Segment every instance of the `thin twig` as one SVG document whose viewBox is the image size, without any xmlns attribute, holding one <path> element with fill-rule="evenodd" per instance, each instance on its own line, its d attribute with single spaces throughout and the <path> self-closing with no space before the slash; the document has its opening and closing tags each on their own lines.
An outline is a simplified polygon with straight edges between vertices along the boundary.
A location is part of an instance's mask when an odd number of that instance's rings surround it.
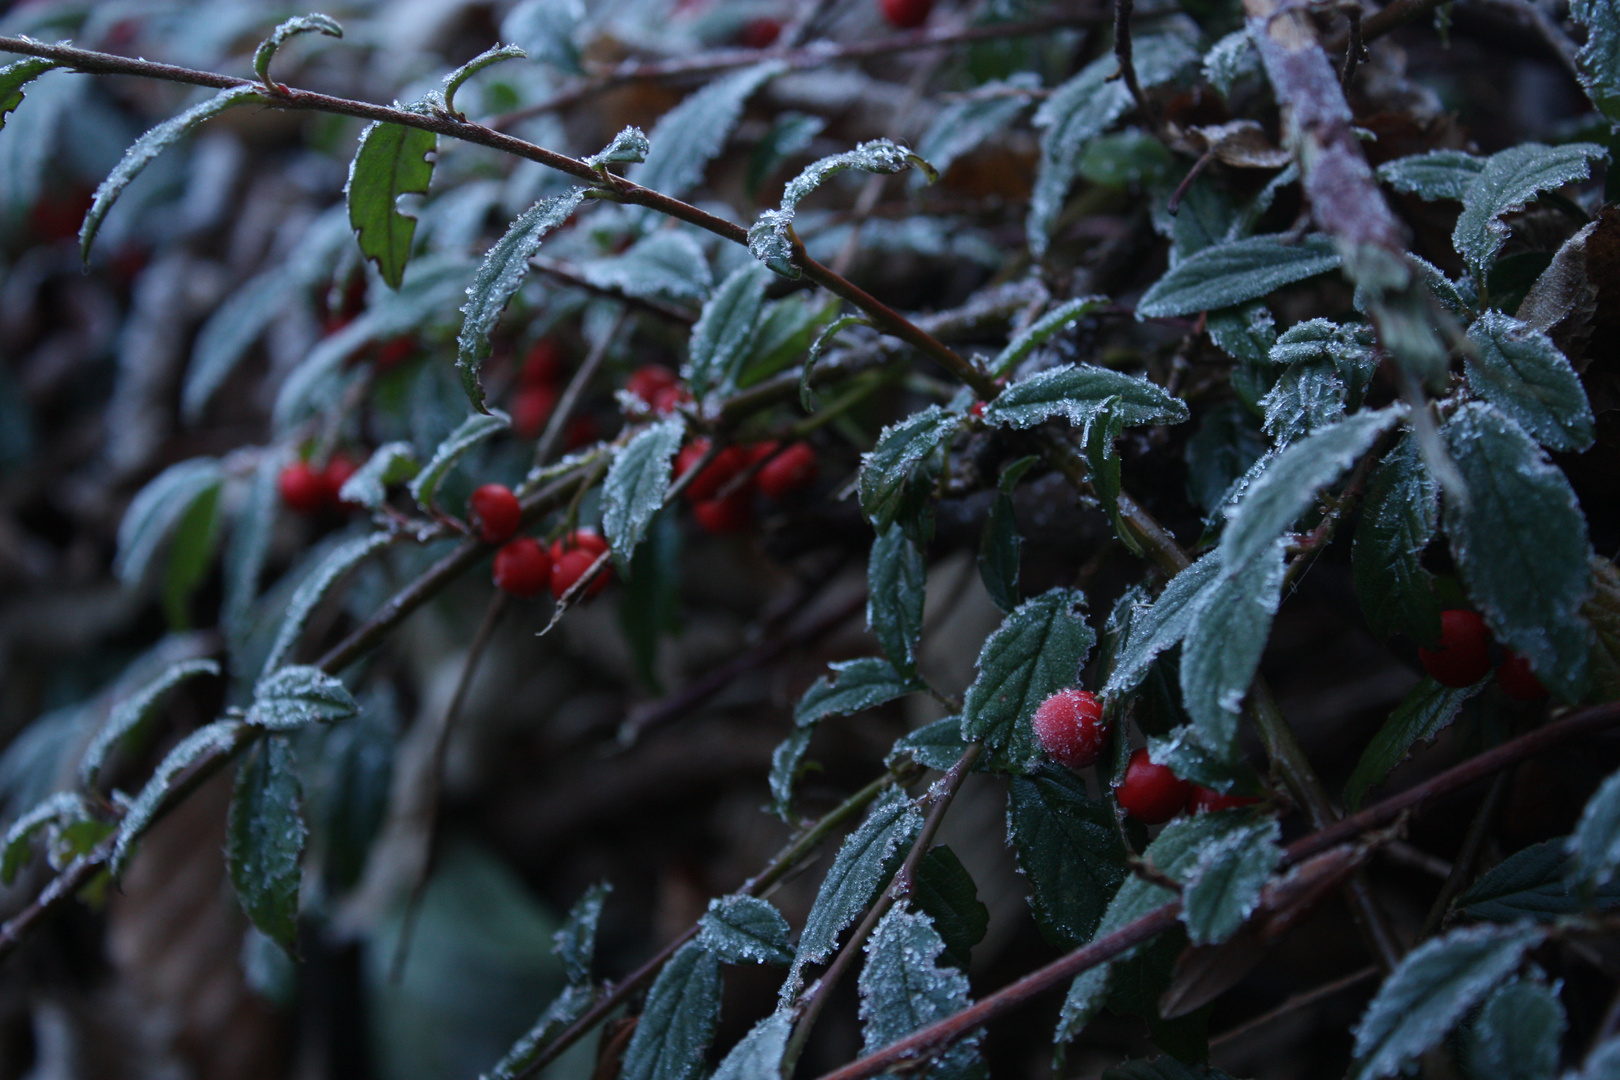
<svg viewBox="0 0 1620 1080">
<path fill-rule="evenodd" d="M 576 268 L 566 263 L 543 256 L 538 255 L 530 259 L 531 266 L 564 284 L 627 304 L 673 322 L 681 323 L 689 326 L 697 321 L 697 314 L 682 307 L 655 298 L 632 295 L 619 288 L 599 284 L 588 279 Z"/>
<path fill-rule="evenodd" d="M 1349 35 L 1344 64 L 1341 74 L 1341 87 L 1348 92 L 1357 64 L 1369 58 L 1363 41 L 1362 28 L 1362 11 L 1359 3 L 1351 2 L 1345 10 L 1349 25 Z"/>
<path fill-rule="evenodd" d="M 1312 989 L 1292 996 L 1272 1009 L 1210 1038 L 1209 1045 L 1211 1049 L 1268 1026 L 1285 1016 L 1382 974 L 1382 969 L 1376 965 L 1370 965 L 1355 972 Z"/>
<path fill-rule="evenodd" d="M 1474 866 L 1488 836 L 1504 797 L 1512 773 L 1504 770 L 1494 777 L 1471 822 L 1459 852 L 1452 864 L 1451 871 L 1427 914 L 1418 936 L 1418 942 L 1428 938 L 1440 929 L 1453 901 L 1470 882 Z"/>
<path fill-rule="evenodd" d="M 1134 8 L 1134 0 L 1115 0 L 1113 27 L 1114 31 L 1114 49 L 1120 76 L 1124 82 L 1144 122 L 1156 131 L 1159 126 L 1157 114 L 1140 83 L 1134 64 L 1130 22 Z"/>
<path fill-rule="evenodd" d="M 537 445 L 533 461 L 535 468 L 542 467 L 553 454 L 586 390 L 599 368 L 610 346 L 627 320 L 627 313 L 622 307 L 610 327 L 593 346 L 569 383 L 557 404 Z"/>
<path fill-rule="evenodd" d="M 422 898 L 439 854 L 441 836 L 437 824 L 449 738 L 469 691 L 480 660 L 507 605 L 508 593 L 497 588 L 492 594 L 481 622 L 468 648 L 458 680 L 450 700 L 433 735 L 431 762 L 428 768 L 422 818 L 428 833 L 427 850 L 410 892 L 390 966 L 388 981 L 396 985 L 401 981 L 410 950 Z"/>
</svg>

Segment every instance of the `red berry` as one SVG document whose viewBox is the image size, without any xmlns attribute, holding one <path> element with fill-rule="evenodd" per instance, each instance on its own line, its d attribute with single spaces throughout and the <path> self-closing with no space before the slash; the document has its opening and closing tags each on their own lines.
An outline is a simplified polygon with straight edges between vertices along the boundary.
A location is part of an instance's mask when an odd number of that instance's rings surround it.
<svg viewBox="0 0 1620 1080">
<path fill-rule="evenodd" d="M 520 377 L 523 383 L 529 385 L 554 385 L 561 380 L 566 371 L 567 361 L 565 350 L 554 339 L 542 338 L 532 344 L 526 352 Z"/>
<path fill-rule="evenodd" d="M 691 502 L 696 503 L 713 499 L 726 485 L 750 464 L 750 453 L 747 448 L 733 445 L 725 448 L 694 478 L 683 494 Z M 708 451 L 710 444 L 707 439 L 697 439 L 682 449 L 675 462 L 675 476 L 681 477 L 691 470 Z"/>
<path fill-rule="evenodd" d="M 929 16 L 932 8 L 932 0 L 881 0 L 881 7 L 884 18 L 895 27 L 903 29 L 915 28 L 923 24 Z"/>
<path fill-rule="evenodd" d="M 376 348 L 373 363 L 375 372 L 382 373 L 392 370 L 412 358 L 418 350 L 418 344 L 414 335 L 404 334 L 382 343 Z"/>
<path fill-rule="evenodd" d="M 601 553 L 580 548 L 565 551 L 555 562 L 552 570 L 550 586 L 554 597 L 560 600 L 575 583 L 595 564 Z M 584 598 L 593 597 L 605 588 L 612 575 L 611 564 L 585 588 Z"/>
<path fill-rule="evenodd" d="M 517 498 L 509 488 L 500 484 L 486 484 L 475 490 L 469 500 L 469 508 L 483 541 L 493 544 L 502 544 L 515 535 L 521 524 L 521 507 Z"/>
<path fill-rule="evenodd" d="M 340 493 L 343 486 L 359 469 L 359 464 L 341 450 L 331 456 L 322 474 L 322 478 L 326 488 L 326 497 L 329 505 L 333 507 L 342 507 L 346 505 L 342 499 Z"/>
<path fill-rule="evenodd" d="M 609 545 L 598 533 L 588 529 L 579 529 L 558 538 L 550 547 L 550 554 L 554 562 L 560 561 L 564 554 L 576 550 L 583 550 L 589 552 L 593 558 L 609 550 Z"/>
<path fill-rule="evenodd" d="M 1186 808 L 1194 813 L 1199 813 L 1236 808 L 1255 804 L 1261 801 L 1257 798 L 1245 796 L 1226 794 L 1195 784 Z"/>
<path fill-rule="evenodd" d="M 546 384 L 520 386 L 513 400 L 512 411 L 512 426 L 515 433 L 522 438 L 535 438 L 540 435 L 556 406 L 559 394 L 554 386 Z"/>
<path fill-rule="evenodd" d="M 970 405 L 969 414 L 976 418 L 982 418 L 986 409 L 986 402 L 979 400 Z"/>
<path fill-rule="evenodd" d="M 1420 661 L 1428 675 L 1444 686 L 1456 688 L 1470 686 L 1490 672 L 1492 666 L 1489 651 L 1490 635 L 1481 616 L 1475 612 L 1459 609 L 1451 609 L 1441 612 L 1442 634 L 1440 648 L 1436 650 L 1418 649 Z"/>
<path fill-rule="evenodd" d="M 1190 783 L 1177 777 L 1169 768 L 1152 762 L 1145 747 L 1132 752 L 1124 778 L 1115 790 L 1116 800 L 1129 814 L 1146 824 L 1154 825 L 1166 822 L 1184 809 L 1192 792 Z"/>
<path fill-rule="evenodd" d="M 814 483 L 818 474 L 817 462 L 814 451 L 806 442 L 796 442 L 765 463 L 756 476 L 755 483 L 759 491 L 769 498 L 779 500 Z"/>
<path fill-rule="evenodd" d="M 676 410 L 681 404 L 690 403 L 693 399 L 689 391 L 679 386 L 663 387 L 655 393 L 650 403 L 651 410 L 658 415 L 665 415 Z"/>
<path fill-rule="evenodd" d="M 637 369 L 628 379 L 625 388 L 629 393 L 650 405 L 654 405 L 656 397 L 660 391 L 677 386 L 679 381 L 677 374 L 667 367 L 657 364 L 648 364 Z"/>
<path fill-rule="evenodd" d="M 780 36 L 782 25 L 780 21 L 772 18 L 755 18 L 744 24 L 739 36 L 741 44 L 750 49 L 765 49 L 774 44 Z"/>
<path fill-rule="evenodd" d="M 1496 672 L 1498 682 L 1502 689 L 1509 697 L 1519 700 L 1537 700 L 1548 696 L 1548 691 L 1536 676 L 1525 658 L 1510 650 L 1506 650 L 1506 657 Z"/>
<path fill-rule="evenodd" d="M 497 551 L 493 564 L 493 579 L 496 586 L 514 596 L 527 598 L 539 594 L 554 582 L 553 564 L 542 545 L 532 537 L 519 537 L 508 542 Z"/>
<path fill-rule="evenodd" d="M 753 522 L 752 502 L 745 488 L 722 498 L 714 498 L 696 502 L 693 507 L 694 515 L 702 527 L 711 534 L 725 534 L 743 531 Z"/>
<path fill-rule="evenodd" d="M 1076 689 L 1066 689 L 1053 694 L 1040 705 L 1032 717 L 1032 724 L 1037 741 L 1044 752 L 1055 761 L 1076 769 L 1092 765 L 1100 754 L 1107 732 L 1102 720 L 1103 704 L 1093 693 Z"/>
<path fill-rule="evenodd" d="M 318 513 L 326 504 L 329 492 L 323 473 L 304 460 L 285 466 L 278 478 L 278 489 L 282 500 L 288 508 L 298 513 L 308 515 Z"/>
</svg>

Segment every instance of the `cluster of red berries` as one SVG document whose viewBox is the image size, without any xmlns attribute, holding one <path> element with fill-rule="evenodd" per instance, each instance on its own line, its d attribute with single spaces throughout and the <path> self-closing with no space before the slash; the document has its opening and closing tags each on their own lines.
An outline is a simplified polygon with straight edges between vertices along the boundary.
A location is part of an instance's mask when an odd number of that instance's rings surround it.
<svg viewBox="0 0 1620 1080">
<path fill-rule="evenodd" d="M 343 485 L 357 470 L 359 465 L 345 453 L 339 451 L 332 454 L 323 468 L 317 468 L 310 461 L 300 460 L 285 467 L 278 476 L 278 491 L 283 502 L 289 509 L 301 514 L 312 515 L 325 511 L 337 511 L 345 508 L 340 496 Z"/>
<path fill-rule="evenodd" d="M 512 400 L 511 416 L 513 431 L 522 438 L 535 438 L 541 433 L 555 408 L 561 395 L 560 385 L 567 368 L 565 352 L 559 344 L 550 338 L 543 338 L 530 345 L 519 368 L 518 385 Z"/>
<path fill-rule="evenodd" d="M 1548 692 L 1531 669 L 1526 659 L 1511 650 L 1503 648 L 1501 663 L 1493 664 L 1491 635 L 1479 613 L 1463 609 L 1450 609 L 1441 613 L 1442 636 L 1437 650 L 1419 649 L 1419 660 L 1429 676 L 1442 685 L 1455 688 L 1467 687 L 1482 679 L 1495 667 L 1498 684 L 1509 697 L 1520 700 L 1536 700 L 1546 697 Z"/>
<path fill-rule="evenodd" d="M 693 400 L 689 391 L 680 385 L 679 376 L 672 369 L 660 364 L 647 364 L 638 368 L 627 380 L 625 388 L 629 394 L 644 403 L 649 410 L 658 415 L 665 415 L 673 411 L 680 405 Z"/>
<path fill-rule="evenodd" d="M 495 586 L 512 595 L 525 598 L 537 595 L 549 588 L 554 598 L 560 600 L 608 550 L 606 540 L 590 530 L 576 530 L 553 542 L 549 549 L 532 537 L 520 537 L 507 541 L 496 553 L 492 574 Z M 606 587 L 614 574 L 610 563 L 585 589 L 585 598 L 594 597 Z"/>
<path fill-rule="evenodd" d="M 1117 802 L 1129 814 L 1148 825 L 1160 824 L 1185 811 L 1204 812 L 1254 804 L 1258 799 L 1224 794 L 1178 778 L 1168 767 L 1153 763 L 1146 747 L 1133 751 L 1120 784 L 1114 789 Z M 1091 692 L 1071 688 L 1057 692 L 1043 702 L 1032 717 L 1033 731 L 1042 750 L 1055 761 L 1078 770 L 1094 764 L 1102 752 L 1107 735 L 1102 702 Z"/>
<path fill-rule="evenodd" d="M 753 519 L 752 490 L 778 501 L 814 482 L 818 471 L 814 450 L 805 442 L 795 442 L 784 448 L 774 441 L 724 447 L 691 481 L 684 492 L 700 525 L 707 531 L 718 535 L 746 529 Z M 675 460 L 676 477 L 689 473 L 710 450 L 709 440 L 699 438 L 682 449 Z M 755 470 L 747 482 L 737 482 L 750 469 Z"/>
</svg>

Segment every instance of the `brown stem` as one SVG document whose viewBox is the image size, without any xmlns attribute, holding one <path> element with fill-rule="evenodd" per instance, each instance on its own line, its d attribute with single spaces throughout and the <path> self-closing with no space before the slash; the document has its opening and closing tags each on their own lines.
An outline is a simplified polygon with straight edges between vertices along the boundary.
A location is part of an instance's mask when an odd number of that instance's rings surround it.
<svg viewBox="0 0 1620 1080">
<path fill-rule="evenodd" d="M 1381 974 L 1383 969 L 1375 965 L 1370 965 L 1350 974 L 1312 989 L 1292 996 L 1274 1008 L 1264 1013 L 1210 1038 L 1209 1044 L 1211 1048 L 1235 1040 L 1253 1031 L 1267 1027 L 1279 1019 L 1319 1001 L 1332 996 Z"/>
<path fill-rule="evenodd" d="M 566 263 L 543 256 L 536 256 L 529 261 L 531 266 L 564 284 L 618 301 L 668 320 L 690 326 L 696 321 L 698 315 L 682 307 L 656 298 L 631 295 L 618 288 L 600 285 L 588 280 L 574 267 Z"/>
<path fill-rule="evenodd" d="M 1476 862 L 1505 795 L 1511 773 L 1503 770 L 1494 777 L 1471 823 L 1461 848 L 1442 887 L 1424 921 L 1418 937 L 1419 941 L 1426 939 L 1440 929 L 1452 902 L 1468 884 Z"/>
<path fill-rule="evenodd" d="M 1113 25 L 1114 33 L 1114 50 L 1120 74 L 1144 122 L 1155 129 L 1159 126 L 1156 114 L 1140 83 L 1134 64 L 1130 22 L 1134 7 L 1134 0 L 1115 0 Z"/>
</svg>

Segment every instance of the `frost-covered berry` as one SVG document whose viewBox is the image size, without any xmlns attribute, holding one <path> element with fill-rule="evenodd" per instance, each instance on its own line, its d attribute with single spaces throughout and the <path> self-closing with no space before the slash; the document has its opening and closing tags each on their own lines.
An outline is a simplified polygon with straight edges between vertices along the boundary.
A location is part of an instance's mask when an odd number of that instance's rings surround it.
<svg viewBox="0 0 1620 1080">
<path fill-rule="evenodd" d="M 497 551 L 493 564 L 493 580 L 497 587 L 512 595 L 525 598 L 537 595 L 552 583 L 553 565 L 545 549 L 533 537 L 520 537 L 508 542 Z"/>
<path fill-rule="evenodd" d="M 1192 784 L 1175 776 L 1168 767 L 1153 763 L 1146 748 L 1140 748 L 1133 752 L 1128 762 L 1125 775 L 1115 790 L 1116 800 L 1130 815 L 1149 825 L 1163 824 L 1185 808 L 1192 793 Z"/>
<path fill-rule="evenodd" d="M 472 493 L 468 504 L 471 515 L 482 539 L 490 544 L 503 544 L 516 534 L 521 523 L 522 510 L 519 501 L 513 492 L 505 485 L 492 483 L 481 486 Z"/>
<path fill-rule="evenodd" d="M 1474 612 L 1461 609 L 1452 609 L 1441 612 L 1442 636 L 1440 646 L 1437 650 L 1418 649 L 1420 662 L 1427 673 L 1437 682 L 1448 687 L 1459 688 L 1471 685 L 1489 673 L 1492 665 L 1489 650 L 1490 635 L 1481 616 Z"/>
<path fill-rule="evenodd" d="M 1042 750 L 1052 759 L 1071 768 L 1084 768 L 1094 763 L 1099 755 L 1106 737 L 1102 702 L 1092 693 L 1077 689 L 1064 689 L 1050 696 L 1037 709 L 1032 718 L 1032 725 L 1036 739 Z"/>
</svg>

